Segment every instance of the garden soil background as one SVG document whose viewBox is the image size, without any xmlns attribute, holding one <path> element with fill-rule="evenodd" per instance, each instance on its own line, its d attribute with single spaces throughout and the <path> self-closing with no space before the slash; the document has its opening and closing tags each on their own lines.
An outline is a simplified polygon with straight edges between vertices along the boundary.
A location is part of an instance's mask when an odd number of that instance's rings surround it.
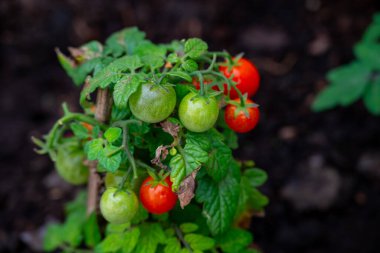
<svg viewBox="0 0 380 253">
<path fill-rule="evenodd" d="M 74 87 L 57 62 L 53 47 L 65 48 L 79 45 L 91 39 L 103 40 L 111 33 L 126 26 L 136 25 L 147 33 L 147 37 L 156 42 L 167 42 L 174 39 L 196 36 L 205 39 L 213 50 L 225 49 L 234 54 L 242 52 L 259 67 L 262 78 L 261 87 L 254 99 L 259 104 L 262 115 L 259 126 L 253 132 L 240 136 L 240 147 L 234 154 L 241 159 L 252 159 L 269 174 L 269 180 L 262 189 L 271 199 L 264 218 L 254 218 L 250 227 L 255 239 L 255 246 L 267 253 L 297 252 L 318 253 L 380 252 L 380 118 L 368 114 L 361 101 L 345 109 L 340 108 L 321 113 L 311 113 L 310 105 L 314 97 L 326 84 L 325 75 L 328 70 L 353 59 L 352 47 L 360 38 L 376 10 L 380 10 L 379 1 L 371 0 L 332 1 L 324 0 L 279 0 L 229 1 L 225 0 L 191 1 L 160 0 L 150 1 L 2 0 L 0 4 L 0 169 L 0 252 L 39 252 L 41 235 L 46 222 L 63 219 L 63 204 L 74 197 L 79 188 L 67 185 L 55 173 L 53 163 L 45 156 L 35 155 L 30 135 L 42 136 L 61 114 L 61 103 L 68 100 L 71 110 L 78 110 L 78 88 Z"/>
</svg>

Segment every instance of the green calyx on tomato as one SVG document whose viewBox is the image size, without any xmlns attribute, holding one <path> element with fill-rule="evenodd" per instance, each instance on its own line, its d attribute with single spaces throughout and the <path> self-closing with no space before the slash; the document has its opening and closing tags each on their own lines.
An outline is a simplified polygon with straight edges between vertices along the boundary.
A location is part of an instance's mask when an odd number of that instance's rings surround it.
<svg viewBox="0 0 380 253">
<path fill-rule="evenodd" d="M 162 121 L 168 117 L 173 111 L 175 107 L 176 103 L 176 93 L 173 87 L 167 85 L 163 86 L 148 84 L 147 83 L 140 86 L 138 90 L 130 96 L 129 100 L 129 104 L 132 114 L 137 118 L 145 122 L 150 123 L 156 123 Z"/>
<path fill-rule="evenodd" d="M 258 105 L 251 100 L 245 98 L 244 106 L 242 106 L 239 98 L 230 101 L 225 110 L 225 120 L 227 124 L 230 128 L 236 132 L 240 133 L 244 133 L 250 131 L 255 128 L 258 123 L 260 114 L 259 112 Z"/>
<path fill-rule="evenodd" d="M 140 200 L 146 210 L 151 213 L 156 214 L 161 214 L 169 211 L 173 209 L 176 204 L 178 198 L 176 194 L 172 190 L 172 183 L 167 175 L 164 179 L 159 179 L 159 181 L 151 176 L 145 179 L 140 188 Z"/>
<path fill-rule="evenodd" d="M 236 83 L 236 87 L 243 95 L 247 94 L 249 98 L 256 94 L 257 90 L 258 90 L 260 81 L 260 77 L 259 73 L 257 69 L 253 64 L 253 63 L 246 59 L 238 57 L 233 59 L 233 65 L 227 64 L 219 67 L 219 70 L 225 77 L 230 78 L 232 75 L 232 80 Z M 238 98 L 239 96 L 237 91 L 233 87 L 229 87 L 226 83 L 224 86 L 224 94 L 229 96 L 232 99 Z"/>
<path fill-rule="evenodd" d="M 88 169 L 83 163 L 85 158 L 85 154 L 79 144 L 75 141 L 68 141 L 59 146 L 57 151 L 57 155 L 55 164 L 58 174 L 66 181 L 74 185 L 79 185 L 87 182 L 89 173 Z"/>
<path fill-rule="evenodd" d="M 138 209 L 138 200 L 135 193 L 130 190 L 119 190 L 116 188 L 109 188 L 101 195 L 100 205 L 100 209 L 103 216 L 108 222 L 116 224 L 121 224 L 126 223 L 131 221 L 135 215 Z"/>
<path fill-rule="evenodd" d="M 219 111 L 219 107 L 217 101 L 214 97 L 205 97 L 194 93 L 190 93 L 184 97 L 179 106 L 179 118 L 183 125 L 189 130 L 195 132 L 204 132 L 208 130 L 213 127 L 218 117 Z"/>
</svg>

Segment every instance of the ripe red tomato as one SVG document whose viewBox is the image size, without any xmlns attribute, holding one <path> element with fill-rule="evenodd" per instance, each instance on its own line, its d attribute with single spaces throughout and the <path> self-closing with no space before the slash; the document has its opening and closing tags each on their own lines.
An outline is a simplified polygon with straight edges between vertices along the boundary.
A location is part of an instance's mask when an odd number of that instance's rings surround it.
<svg viewBox="0 0 380 253">
<path fill-rule="evenodd" d="M 235 112 L 237 108 L 237 106 L 230 104 L 226 106 L 225 113 L 225 120 L 227 124 L 230 128 L 236 132 L 240 133 L 244 133 L 249 131 L 253 129 L 257 124 L 259 120 L 259 109 L 256 107 L 252 108 L 252 107 L 247 108 L 248 114 L 249 112 L 249 117 L 246 116 L 243 111 L 239 112 L 235 118 Z M 245 104 L 253 103 L 253 101 L 249 99 L 247 99 Z M 240 101 L 239 97 L 238 99 L 234 99 L 234 101 L 239 102 L 241 102 Z"/>
<path fill-rule="evenodd" d="M 140 190 L 140 198 L 141 202 L 146 209 L 151 213 L 156 214 L 161 214 L 169 211 L 174 208 L 177 201 L 177 196 L 172 190 L 172 183 L 168 176 L 164 180 L 168 186 L 164 185 L 160 183 L 154 186 L 150 184 L 154 182 L 154 180 L 152 177 L 147 177 L 142 184 Z"/>
<path fill-rule="evenodd" d="M 257 91 L 259 87 L 260 76 L 256 67 L 248 60 L 244 58 L 240 58 L 237 63 L 237 66 L 233 66 L 230 72 L 227 66 L 222 66 L 218 69 L 228 78 L 233 74 L 233 80 L 237 83 L 236 87 L 240 90 L 242 94 L 248 93 L 248 97 L 252 97 Z M 231 87 L 230 94 L 230 99 L 234 99 L 239 97 L 235 89 Z M 224 86 L 224 94 L 228 96 L 228 88 L 226 83 Z"/>
</svg>

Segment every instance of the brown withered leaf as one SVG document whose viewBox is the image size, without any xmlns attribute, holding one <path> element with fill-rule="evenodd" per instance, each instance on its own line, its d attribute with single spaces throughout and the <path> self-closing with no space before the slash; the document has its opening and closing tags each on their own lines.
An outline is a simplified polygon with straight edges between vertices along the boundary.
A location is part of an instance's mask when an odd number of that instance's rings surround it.
<svg viewBox="0 0 380 253">
<path fill-rule="evenodd" d="M 167 166 L 162 163 L 162 160 L 165 160 L 169 152 L 168 149 L 169 146 L 160 145 L 156 150 L 155 154 L 155 158 L 151 160 L 151 163 L 163 169 L 167 169 Z"/>
<path fill-rule="evenodd" d="M 199 171 L 199 168 L 195 170 L 182 181 L 179 187 L 178 193 L 178 197 L 180 202 L 180 205 L 182 209 L 189 204 L 194 196 L 195 196 L 194 193 L 196 185 L 195 179 L 198 171 Z"/>
<path fill-rule="evenodd" d="M 174 124 L 174 123 L 167 121 L 165 121 L 161 123 L 161 126 L 165 132 L 169 133 L 173 138 L 177 138 L 178 137 L 178 133 L 180 129 L 179 125 Z"/>
</svg>

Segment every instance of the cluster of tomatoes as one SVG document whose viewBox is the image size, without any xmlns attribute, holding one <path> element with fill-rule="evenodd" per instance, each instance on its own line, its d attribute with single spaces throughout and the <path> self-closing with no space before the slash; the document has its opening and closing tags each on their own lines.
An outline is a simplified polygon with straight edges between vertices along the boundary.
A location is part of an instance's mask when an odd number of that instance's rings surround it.
<svg viewBox="0 0 380 253">
<path fill-rule="evenodd" d="M 257 91 L 259 87 L 260 77 L 257 69 L 251 62 L 244 58 L 239 58 L 233 66 L 220 66 L 219 71 L 227 78 L 231 78 L 236 83 L 236 87 L 228 87 L 226 83 L 224 86 L 224 93 L 228 99 L 228 104 L 225 110 L 225 120 L 228 126 L 237 133 L 244 133 L 250 131 L 257 125 L 259 118 L 259 111 L 256 104 L 250 99 Z M 156 123 L 162 121 L 171 115 L 175 108 L 177 101 L 175 89 L 170 86 L 156 86 L 148 84 L 140 85 L 139 90 L 130 96 L 129 103 L 132 112 L 135 117 L 145 122 L 152 123 Z M 215 97 L 207 97 L 194 93 L 190 92 L 179 103 L 178 115 L 181 122 L 188 130 L 195 132 L 203 132 L 212 128 L 217 120 L 219 112 L 219 106 Z M 193 85 L 200 90 L 200 83 L 195 79 L 193 79 Z M 244 95 L 245 101 L 241 102 L 240 95 Z M 211 89 L 219 90 L 216 85 Z"/>
<path fill-rule="evenodd" d="M 143 182 L 136 180 L 135 185 L 124 184 L 121 188 L 125 172 L 119 171 L 115 173 L 107 173 L 105 180 L 106 190 L 101 196 L 100 207 L 102 214 L 107 221 L 120 224 L 131 221 L 138 210 L 139 202 L 135 192 L 139 192 L 139 199 L 147 211 L 154 214 L 162 214 L 173 209 L 177 201 L 177 196 L 172 190 L 172 183 L 168 176 L 142 177 L 146 178 Z M 258 90 L 260 77 L 257 70 L 253 64 L 244 58 L 239 58 L 233 66 L 220 66 L 219 71 L 227 78 L 231 78 L 236 83 L 235 88 L 224 85 L 225 100 L 228 104 L 225 109 L 224 116 L 226 123 L 233 130 L 240 133 L 251 131 L 257 124 L 259 119 L 259 110 L 250 99 Z M 163 121 L 171 115 L 178 104 L 176 90 L 170 85 L 161 85 L 143 84 L 129 99 L 129 104 L 132 114 L 137 118 L 148 123 L 155 123 Z M 214 96 L 203 96 L 194 92 L 190 92 L 180 100 L 178 107 L 178 117 L 185 128 L 194 132 L 204 132 L 213 127 L 218 118 L 220 105 Z M 59 174 L 68 181 L 74 184 L 79 184 L 87 181 L 88 169 L 82 164 L 83 151 L 74 145 L 69 144 L 58 151 L 57 166 Z M 91 133 L 92 129 L 91 125 L 85 123 L 81 124 Z M 193 85 L 199 90 L 200 84 L 194 79 Z M 78 165 L 81 169 L 75 171 L 69 168 L 78 168 Z M 245 99 L 244 103 L 240 102 L 241 97 Z M 209 88 L 220 90 L 217 86 Z M 66 159 L 69 154 L 73 159 Z"/>
<path fill-rule="evenodd" d="M 232 130 L 241 133 L 250 131 L 257 125 L 259 118 L 259 111 L 255 104 L 248 97 L 252 97 L 258 90 L 260 78 L 257 70 L 251 62 L 241 57 L 233 67 L 221 66 L 219 70 L 225 77 L 230 78 L 231 76 L 241 94 L 234 89 L 228 89 L 227 85 L 224 86 L 224 94 L 226 95 L 228 104 L 225 110 L 224 118 L 227 124 Z M 129 105 L 132 112 L 135 117 L 145 122 L 152 123 L 160 122 L 164 120 L 172 114 L 177 104 L 177 98 L 175 89 L 171 85 L 163 86 L 156 86 L 148 84 L 144 84 L 129 98 Z M 219 105 L 215 97 L 207 97 L 194 93 L 190 92 L 180 101 L 178 111 L 178 116 L 182 124 L 189 130 L 195 132 L 203 132 L 213 127 L 218 118 L 219 110 Z M 130 221 L 138 210 L 138 200 L 133 190 L 118 190 L 115 186 L 120 182 L 115 174 L 108 174 L 108 181 L 106 177 L 106 185 L 111 185 L 103 194 L 101 198 L 100 205 L 101 211 L 104 217 L 111 223 L 122 223 Z M 177 195 L 171 190 L 172 183 L 169 179 L 169 177 L 157 179 L 149 177 L 144 180 L 139 190 L 140 194 L 140 200 L 145 209 L 154 214 L 161 214 L 170 211 L 175 205 L 177 201 Z M 198 90 L 200 86 L 198 81 L 192 82 Z M 242 104 L 240 98 L 243 97 L 246 99 Z M 216 86 L 211 88 L 218 89 Z"/>
<path fill-rule="evenodd" d="M 109 173 L 106 177 L 106 190 L 102 195 L 100 202 L 100 209 L 103 216 L 109 223 L 121 224 L 130 222 L 136 214 L 138 210 L 138 199 L 134 191 L 136 190 L 134 186 L 124 185 L 123 189 L 119 189 L 122 178 L 122 175 L 115 173 Z M 172 183 L 168 177 L 156 178 L 149 176 L 142 183 L 139 189 L 140 195 L 140 200 L 145 209 L 149 212 L 155 214 L 162 214 L 169 211 L 175 207 L 178 196 L 171 190 Z"/>
</svg>

